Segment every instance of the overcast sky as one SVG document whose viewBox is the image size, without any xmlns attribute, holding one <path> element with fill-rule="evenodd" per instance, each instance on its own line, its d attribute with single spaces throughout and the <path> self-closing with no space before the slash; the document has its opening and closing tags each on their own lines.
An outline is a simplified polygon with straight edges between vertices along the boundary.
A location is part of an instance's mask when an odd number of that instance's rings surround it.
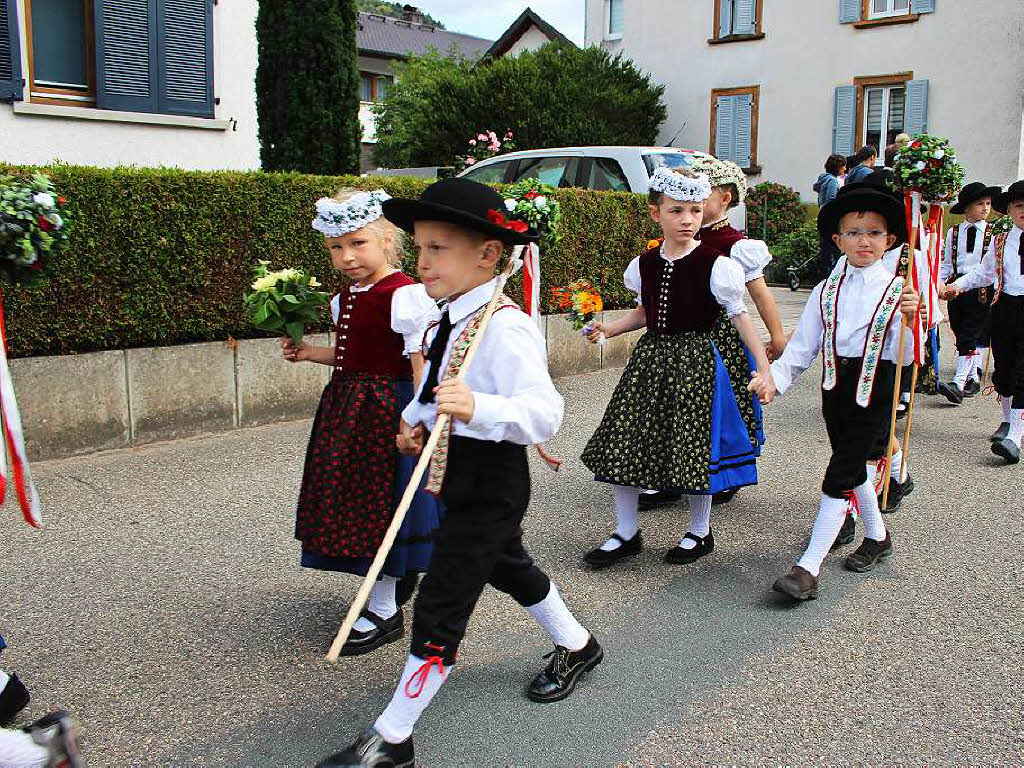
<svg viewBox="0 0 1024 768">
<path fill-rule="evenodd" d="M 415 5 L 445 24 L 446 28 L 453 31 L 496 40 L 518 16 L 528 7 L 575 43 L 583 44 L 585 0 L 476 0 L 407 0 L 409 4 Z"/>
</svg>

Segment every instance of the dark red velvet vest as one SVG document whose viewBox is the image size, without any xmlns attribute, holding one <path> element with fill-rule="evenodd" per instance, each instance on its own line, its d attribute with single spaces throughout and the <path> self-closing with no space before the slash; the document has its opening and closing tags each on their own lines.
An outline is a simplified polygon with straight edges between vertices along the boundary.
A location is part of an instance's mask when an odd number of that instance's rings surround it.
<svg viewBox="0 0 1024 768">
<path fill-rule="evenodd" d="M 391 305 L 394 292 L 398 288 L 415 282 L 402 272 L 396 272 L 380 280 L 367 292 L 353 293 L 344 289 L 340 294 L 340 312 L 336 325 L 335 366 L 343 373 L 360 373 L 389 376 L 396 378 L 412 378 L 411 364 L 404 354 L 404 341 L 402 335 L 391 330 Z"/>
<path fill-rule="evenodd" d="M 713 226 L 701 228 L 698 232 L 697 238 L 702 244 L 707 245 L 721 252 L 726 255 L 730 254 L 732 246 L 740 240 L 745 239 L 745 235 L 731 226 L 727 224 L 717 228 Z"/>
<path fill-rule="evenodd" d="M 711 291 L 710 284 L 711 272 L 715 261 L 723 254 L 701 243 L 694 251 L 681 259 L 670 262 L 661 257 L 659 248 L 651 249 L 640 258 L 641 288 L 641 299 L 646 312 L 648 331 L 665 334 L 677 334 L 689 332 L 710 332 L 715 324 L 720 308 Z"/>
</svg>

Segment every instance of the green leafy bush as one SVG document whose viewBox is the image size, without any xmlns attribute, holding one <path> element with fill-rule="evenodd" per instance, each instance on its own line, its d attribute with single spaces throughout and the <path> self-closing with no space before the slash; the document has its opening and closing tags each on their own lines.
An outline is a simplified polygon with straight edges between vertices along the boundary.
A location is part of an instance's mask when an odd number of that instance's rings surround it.
<svg viewBox="0 0 1024 768">
<path fill-rule="evenodd" d="M 748 194 L 746 199 L 747 221 L 747 232 L 750 237 L 764 240 L 770 244 L 779 243 L 782 237 L 794 231 L 806 222 L 806 212 L 796 191 L 784 185 L 771 182 L 762 182 L 754 187 Z"/>
<path fill-rule="evenodd" d="M 773 259 L 765 273 L 768 282 L 784 284 L 788 282 L 787 267 L 806 264 L 800 274 L 808 283 L 813 281 L 819 268 L 816 261 L 820 246 L 819 235 L 815 224 L 806 222 L 793 231 L 781 237 L 779 241 L 771 247 Z"/>
</svg>

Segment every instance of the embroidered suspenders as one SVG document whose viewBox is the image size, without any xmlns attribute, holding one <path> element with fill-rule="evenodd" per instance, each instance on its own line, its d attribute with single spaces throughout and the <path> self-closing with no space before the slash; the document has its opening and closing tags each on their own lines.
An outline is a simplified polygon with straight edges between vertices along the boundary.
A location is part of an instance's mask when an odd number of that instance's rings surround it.
<svg viewBox="0 0 1024 768">
<path fill-rule="evenodd" d="M 947 282 L 951 282 L 960 277 L 958 263 L 959 237 L 963 223 L 954 228 L 951 239 L 951 254 L 952 270 L 949 278 Z M 982 246 L 982 258 L 988 249 L 993 235 L 993 227 L 987 223 L 983 237 Z M 989 303 L 988 289 L 987 286 L 979 289 L 978 298 L 979 302 L 985 304 Z"/>
<path fill-rule="evenodd" d="M 997 302 L 1002 293 L 1004 278 L 1005 250 L 1009 233 L 1004 232 L 996 236 L 995 241 L 995 286 L 992 301 L 993 306 Z"/>
</svg>

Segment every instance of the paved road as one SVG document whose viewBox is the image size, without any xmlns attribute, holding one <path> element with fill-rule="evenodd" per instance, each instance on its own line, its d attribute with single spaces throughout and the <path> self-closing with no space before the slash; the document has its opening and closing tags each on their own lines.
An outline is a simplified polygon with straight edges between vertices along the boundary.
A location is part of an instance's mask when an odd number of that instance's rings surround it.
<svg viewBox="0 0 1024 768">
<path fill-rule="evenodd" d="M 889 564 L 870 576 L 846 573 L 838 557 L 825 562 L 820 600 L 795 607 L 775 599 L 769 584 L 798 556 L 813 521 L 827 446 L 818 412 L 817 371 L 767 412 L 769 445 L 761 464 L 762 483 L 715 512 L 716 552 L 690 568 L 664 566 L 659 557 L 685 529 L 686 511 L 679 507 L 650 513 L 642 521 L 649 550 L 628 566 L 595 574 L 581 568 L 580 555 L 610 532 L 610 494 L 591 480 L 577 458 L 615 384 L 617 371 L 560 380 L 567 402 L 566 426 L 549 448 L 568 462 L 558 475 L 535 465 L 534 502 L 527 522 L 529 546 L 607 649 L 607 661 L 564 703 L 544 706 L 528 703 L 520 693 L 548 650 L 546 640 L 519 607 L 488 591 L 474 617 L 457 672 L 422 720 L 416 747 L 423 766 L 576 766 L 708 764 L 1023 764 L 1021 639 L 1024 634 L 1022 469 L 1000 466 L 986 445 L 998 413 L 993 398 L 976 398 L 955 410 L 936 398 L 922 398 L 911 461 L 918 490 L 890 520 L 896 551 Z M 11 642 L 3 664 L 21 674 L 36 694 L 25 719 L 64 705 L 82 716 L 92 766 L 177 765 L 303 766 L 351 737 L 389 698 L 406 649 L 401 643 L 331 668 L 320 661 L 356 584 L 346 577 L 302 571 L 291 535 L 293 507 L 309 421 L 38 465 L 35 470 L 52 525 L 40 534 L 19 524 L 9 504 L 0 521 L 0 630 Z M 778 294 L 789 326 L 807 294 Z"/>
</svg>

